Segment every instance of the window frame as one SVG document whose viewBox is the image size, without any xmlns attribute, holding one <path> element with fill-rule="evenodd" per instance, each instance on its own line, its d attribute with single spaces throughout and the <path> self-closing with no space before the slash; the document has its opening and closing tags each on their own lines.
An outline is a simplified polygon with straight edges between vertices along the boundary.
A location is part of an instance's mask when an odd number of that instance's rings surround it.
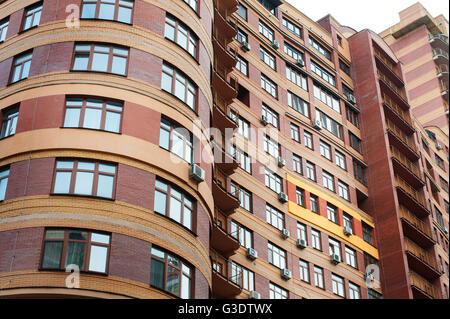
<svg viewBox="0 0 450 319">
<path fill-rule="evenodd" d="M 303 175 L 302 158 L 295 154 L 293 154 L 293 159 L 292 157 L 293 165 L 292 163 L 293 171 L 299 174 Z"/>
<path fill-rule="evenodd" d="M 280 269 L 286 269 L 287 267 L 287 255 L 285 250 L 276 245 L 275 245 L 269 241 L 268 244 L 268 262 L 272 265 Z"/>
<path fill-rule="evenodd" d="M 135 1 L 132 1 L 131 13 L 129 22 L 119 20 L 119 9 L 120 7 L 131 8 L 128 6 L 124 5 L 120 3 L 120 0 L 114 0 L 114 15 L 113 19 L 99 18 L 100 13 L 101 3 L 103 2 L 104 4 L 103 0 L 83 0 L 81 4 L 81 10 L 80 19 L 83 19 L 87 20 L 92 19 L 96 20 L 113 21 L 123 23 L 131 25 L 133 24 L 133 20 L 135 4 Z M 95 10 L 94 17 L 83 17 L 84 9 L 84 4 L 86 3 L 91 4 L 95 4 Z M 110 2 L 106 2 L 108 5 L 113 4 Z"/>
<path fill-rule="evenodd" d="M 266 203 L 266 222 L 270 225 L 281 231 L 281 230 L 285 228 L 285 214 L 272 206 Z"/>
<path fill-rule="evenodd" d="M 332 273 L 331 280 L 332 278 L 332 290 L 334 294 L 339 296 L 345 298 L 345 289 L 344 278 L 341 277 Z"/>
<path fill-rule="evenodd" d="M 9 81 L 10 85 L 11 84 L 17 83 L 28 78 L 30 75 L 31 66 L 33 55 L 33 50 L 29 50 L 27 51 L 19 54 L 14 57 L 12 65 L 11 73 Z M 16 70 L 20 67 L 19 75 L 18 79 L 14 81 Z M 24 72 L 25 66 L 28 62 L 29 63 L 26 67 L 27 73 L 24 77 Z M 16 62 L 21 59 L 25 59 L 19 63 Z"/>
<path fill-rule="evenodd" d="M 189 78 L 186 74 L 174 66 L 164 61 L 163 62 L 161 77 L 163 79 L 164 75 L 169 78 L 171 78 L 171 90 L 164 88 L 164 82 L 165 81 L 161 80 L 161 90 L 168 93 L 177 99 L 182 102 L 195 112 L 197 112 L 199 95 L 199 89 L 196 83 Z M 182 82 L 177 79 L 182 79 L 183 81 L 182 85 L 184 85 L 184 99 L 182 99 L 176 95 L 177 80 L 180 83 Z M 188 99 L 190 93 L 194 101 L 193 105 L 190 105 Z M 168 73 L 169 68 L 171 70 L 171 74 Z M 194 88 L 195 92 L 190 89 Z"/>
<path fill-rule="evenodd" d="M 306 177 L 311 180 L 315 182 L 316 182 L 317 179 L 316 168 L 315 164 L 312 163 L 308 161 L 306 163 L 306 167 L 305 169 L 306 173 Z M 311 174 L 312 172 L 312 176 Z"/>
<path fill-rule="evenodd" d="M 161 117 L 159 134 L 160 134 L 158 144 L 161 148 L 175 155 L 183 160 L 189 164 L 194 163 L 194 147 L 193 134 L 188 130 L 179 124 L 169 120 L 163 116 Z M 173 151 L 174 145 L 174 133 L 183 143 L 183 157 Z M 162 137 L 161 131 L 169 132 L 169 146 L 167 150 L 162 144 Z M 190 154 L 190 159 L 187 158 L 188 150 Z M 189 136 L 185 136 L 187 132 Z M 170 127 L 170 130 L 167 128 Z"/>
<path fill-rule="evenodd" d="M 255 286 L 255 274 L 254 272 L 239 264 L 234 261 L 231 261 L 231 281 L 238 285 L 243 289 L 249 291 L 253 291 Z M 241 282 L 238 281 L 240 280 L 233 280 L 233 278 L 242 278 Z"/>
<path fill-rule="evenodd" d="M 165 22 L 164 27 L 164 38 L 170 41 L 175 44 L 181 48 L 197 61 L 198 61 L 199 57 L 200 40 L 196 33 L 190 28 L 176 17 L 166 12 Z M 179 34 L 183 32 L 179 29 L 183 29 L 187 32 L 183 35 L 186 37 L 186 47 L 184 47 L 178 42 L 179 38 Z M 168 27 L 173 28 L 173 39 L 169 37 L 167 33 Z M 191 45 L 195 46 L 194 47 L 194 52 L 191 52 Z"/>
<path fill-rule="evenodd" d="M 0 43 L 2 43 L 7 40 L 6 39 L 9 26 L 10 19 L 11 18 L 7 17 L 1 20 L 0 21 Z"/>
<path fill-rule="evenodd" d="M 10 172 L 10 167 L 8 166 L 3 166 L 5 167 L 0 167 L 0 185 L 2 185 L 3 181 L 6 180 L 4 190 L 4 194 L 1 194 L 0 192 L 0 202 L 4 201 L 6 197 L 6 194 L 9 180 Z M 1 187 L 0 189 L 1 191 Z M 6 175 L 3 175 L 4 174 Z"/>
<path fill-rule="evenodd" d="M 231 229 L 230 233 L 232 237 L 239 241 L 239 242 L 242 247 L 249 248 L 253 248 L 254 246 L 253 231 L 234 220 L 231 220 L 230 229 Z"/>
<path fill-rule="evenodd" d="M 267 93 L 271 96 L 276 99 L 278 99 L 278 85 L 274 82 L 268 77 L 265 74 L 261 73 L 261 88 Z"/>
<path fill-rule="evenodd" d="M 322 185 L 327 189 L 333 192 L 335 192 L 334 176 L 327 172 L 323 170 L 322 171 Z"/>
<path fill-rule="evenodd" d="M 1 119 L 0 117 L 1 122 L 0 129 L 0 140 L 15 135 L 17 128 L 18 121 L 20 112 L 20 104 L 16 104 L 16 105 L 11 106 L 0 111 Z"/>
<path fill-rule="evenodd" d="M 20 32 L 24 32 L 31 29 L 39 26 L 40 25 L 40 21 L 42 17 L 43 5 L 43 1 L 39 1 L 39 2 L 33 4 L 25 8 L 23 15 L 20 31 Z M 30 26 L 26 28 L 26 26 L 27 20 L 30 15 L 31 19 Z M 38 20 L 37 24 L 35 24 L 36 14 L 39 14 Z"/>
<path fill-rule="evenodd" d="M 283 192 L 283 182 L 282 178 L 270 170 L 266 167 L 265 170 L 265 186 L 267 187 L 276 193 L 279 194 L 282 192 Z M 275 189 L 272 188 L 272 181 L 275 183 L 274 187 Z"/>
<path fill-rule="evenodd" d="M 307 283 L 310 283 L 310 275 L 309 266 L 309 262 L 305 261 L 306 260 L 299 259 L 299 266 L 300 280 Z"/>
<path fill-rule="evenodd" d="M 288 299 L 289 295 L 289 291 L 271 282 L 269 282 L 269 299 Z"/>
<path fill-rule="evenodd" d="M 315 249 L 319 251 L 322 251 L 322 247 L 321 232 L 317 230 L 312 228 L 311 231 L 311 237 L 312 239 L 311 246 Z"/>
<path fill-rule="evenodd" d="M 260 34 L 262 35 L 272 43 L 274 42 L 275 38 L 275 34 L 273 30 L 263 22 L 260 20 L 259 19 L 258 29 Z"/>
<path fill-rule="evenodd" d="M 276 71 L 276 57 L 267 50 L 261 45 L 260 46 L 260 60 L 265 64 L 275 71 Z"/>
</svg>

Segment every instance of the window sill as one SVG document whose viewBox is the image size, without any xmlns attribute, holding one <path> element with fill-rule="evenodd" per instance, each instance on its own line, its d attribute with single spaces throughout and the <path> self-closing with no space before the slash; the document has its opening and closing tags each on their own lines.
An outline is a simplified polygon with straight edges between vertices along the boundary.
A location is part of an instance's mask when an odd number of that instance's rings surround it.
<svg viewBox="0 0 450 319">
<path fill-rule="evenodd" d="M 195 237 L 197 238 L 198 236 L 195 232 L 187 227 L 171 218 L 170 217 L 158 212 L 154 211 L 156 215 L 163 217 L 172 223 L 174 223 L 179 226 L 181 227 L 190 233 Z"/>
<path fill-rule="evenodd" d="M 10 82 L 5 86 L 8 87 L 21 82 L 26 80 L 27 78 L 28 80 L 28 76 L 25 78 L 21 79 L 14 82 Z"/>
<path fill-rule="evenodd" d="M 90 271 L 80 270 L 80 274 L 99 275 L 97 276 L 107 277 L 108 275 L 108 273 L 104 273 L 100 272 Z M 38 271 L 58 272 L 70 273 L 65 270 L 66 269 L 57 269 L 45 268 L 40 267 L 39 266 Z"/>
<path fill-rule="evenodd" d="M 125 75 L 109 72 L 100 71 L 86 70 L 76 70 L 72 69 L 68 71 L 70 72 L 74 72 L 89 73 L 93 73 L 105 75 L 105 74 L 109 75 L 118 76 L 126 78 L 127 76 L 127 74 L 123 74 Z"/>
<path fill-rule="evenodd" d="M 115 200 L 115 198 L 109 198 L 96 196 L 90 195 L 73 194 L 59 193 L 50 193 L 50 196 L 65 196 L 72 197 L 87 198 L 91 199 L 104 200 L 114 202 Z"/>
<path fill-rule="evenodd" d="M 67 127 L 61 126 L 58 128 L 63 129 L 78 129 L 92 131 L 101 132 L 110 133 L 118 135 L 122 135 L 122 132 L 115 132 L 99 129 L 88 128 L 80 127 Z"/>
<path fill-rule="evenodd" d="M 12 134 L 4 137 L 0 137 L 0 141 L 7 139 L 11 137 L 15 136 L 15 134 Z"/>
<path fill-rule="evenodd" d="M 19 35 L 31 30 L 35 29 L 39 27 L 39 25 L 35 25 L 37 26 L 33 26 L 27 29 L 23 29 L 18 32 L 17 34 Z"/>
<path fill-rule="evenodd" d="M 178 42 L 173 41 L 167 37 L 165 35 L 165 39 L 174 44 L 178 47 L 180 48 L 190 56 L 190 58 L 192 58 L 196 63 L 196 64 L 200 66 L 200 62 L 198 61 L 198 57 L 194 57 L 185 49 L 177 43 Z M 199 42 L 200 44 L 200 39 Z"/>
<path fill-rule="evenodd" d="M 194 109 L 190 107 L 187 103 L 179 98 L 174 94 L 173 93 L 168 91 L 161 88 L 162 91 L 168 94 L 173 97 L 177 100 L 184 104 L 184 105 L 188 107 L 188 109 L 192 111 L 197 117 L 199 116 L 197 110 L 196 111 L 197 105 L 198 100 L 196 100 L 196 105 Z M 196 89 L 199 90 L 199 88 Z"/>
<path fill-rule="evenodd" d="M 98 18 L 84 18 L 80 17 L 80 21 L 84 21 L 82 20 L 89 21 L 100 21 L 113 22 L 122 24 L 126 25 L 133 26 L 133 24 L 131 21 L 130 23 L 117 20 L 104 19 Z"/>
<path fill-rule="evenodd" d="M 167 294 L 177 299 L 182 299 L 181 297 L 174 294 L 170 292 L 156 286 L 150 284 L 149 286 L 152 288 Z M 191 297 L 192 299 L 192 296 Z"/>
</svg>

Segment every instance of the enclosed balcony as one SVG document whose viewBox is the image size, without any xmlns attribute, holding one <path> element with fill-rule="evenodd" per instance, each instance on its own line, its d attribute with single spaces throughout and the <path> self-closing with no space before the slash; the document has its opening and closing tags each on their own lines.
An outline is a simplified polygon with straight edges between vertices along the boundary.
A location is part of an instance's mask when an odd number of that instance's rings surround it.
<svg viewBox="0 0 450 319">
<path fill-rule="evenodd" d="M 434 61 L 437 65 L 448 64 L 449 62 L 449 53 L 441 48 L 434 48 L 432 52 Z"/>
<path fill-rule="evenodd" d="M 413 271 L 410 271 L 409 276 L 414 299 L 437 299 L 441 298 L 441 294 L 437 288 L 427 280 Z"/>
<path fill-rule="evenodd" d="M 440 81 L 440 85 L 441 95 L 445 98 L 443 99 L 447 99 L 449 94 L 449 87 L 448 82 L 442 81 Z"/>
<path fill-rule="evenodd" d="M 448 36 L 444 34 L 438 33 L 434 34 L 429 34 L 429 42 L 433 48 L 440 48 L 448 51 L 449 42 L 448 41 Z"/>
<path fill-rule="evenodd" d="M 238 6 L 238 1 L 236 0 L 214 0 L 214 7 L 219 11 L 222 16 L 227 17 L 231 16 L 231 14 L 237 10 Z"/>
<path fill-rule="evenodd" d="M 407 182 L 407 183 L 416 188 L 423 187 L 425 184 L 421 176 L 422 176 L 417 162 L 413 162 L 411 161 L 395 147 L 391 145 L 390 148 L 391 152 L 391 156 L 393 160 L 393 165 L 395 172 Z"/>
<path fill-rule="evenodd" d="M 407 134 L 390 120 L 386 118 L 386 124 L 387 130 L 389 134 L 389 138 L 390 144 L 397 148 L 400 151 L 411 161 L 417 161 L 420 157 L 417 147 L 415 143 L 413 135 L 409 135 Z"/>
<path fill-rule="evenodd" d="M 220 12 L 220 11 L 216 9 L 215 11 L 214 32 L 214 39 L 224 48 L 226 48 L 229 43 L 232 42 L 235 37 L 237 33 L 237 29 L 230 24 L 226 19 Z"/>
<path fill-rule="evenodd" d="M 398 175 L 395 175 L 394 178 L 397 189 L 397 195 L 400 203 L 404 206 L 409 210 L 414 212 L 414 213 L 421 218 L 430 214 L 427 208 L 426 203 L 425 196 L 410 185 Z"/>
<path fill-rule="evenodd" d="M 237 194 L 233 194 L 227 191 L 226 184 L 220 180 L 215 178 L 212 185 L 212 192 L 214 200 L 215 206 L 227 217 L 234 213 L 236 209 L 240 206 L 240 201 Z"/>
<path fill-rule="evenodd" d="M 405 83 L 403 82 L 401 73 L 396 65 L 386 56 L 379 50 L 376 48 L 374 48 L 374 52 L 375 56 L 377 59 L 377 67 L 384 71 L 385 72 L 390 74 L 393 79 L 393 80 L 397 82 L 397 84 L 402 86 Z"/>
<path fill-rule="evenodd" d="M 211 235 L 211 240 L 210 244 L 216 251 L 226 258 L 232 256 L 240 246 L 239 242 L 236 238 L 238 234 L 232 234 L 227 232 L 226 227 L 227 224 L 226 217 L 218 211 L 216 211 L 216 218 L 213 224 Z"/>
<path fill-rule="evenodd" d="M 436 69 L 438 78 L 440 78 L 440 80 L 448 83 L 449 79 L 449 67 L 447 64 L 443 64 L 436 67 Z"/>
<path fill-rule="evenodd" d="M 380 81 L 380 85 L 382 92 L 390 91 L 390 94 L 396 102 L 397 103 L 405 105 L 405 107 L 409 107 L 404 89 L 404 86 L 397 83 L 395 83 L 388 77 L 379 70 L 377 70 L 378 77 Z"/>
<path fill-rule="evenodd" d="M 243 283 L 242 273 L 238 272 L 234 274 L 232 273 L 230 263 L 228 259 L 222 256 L 217 252 L 211 249 L 212 273 L 212 297 L 216 299 L 233 299 L 242 292 L 242 281 Z"/>
<path fill-rule="evenodd" d="M 383 94 L 383 102 L 384 106 L 385 114 L 392 122 L 394 124 L 402 130 L 407 134 L 413 134 L 415 131 L 415 129 L 409 112 L 403 108 L 398 105 L 400 104 L 395 103 L 392 98 L 385 94 Z"/>
<path fill-rule="evenodd" d="M 432 237 L 431 227 L 428 225 L 405 207 L 400 205 L 399 209 L 401 222 L 402 220 L 403 231 L 406 236 L 412 239 L 416 242 L 421 243 L 421 247 L 428 248 L 432 246 L 436 243 L 435 242 Z"/>
<path fill-rule="evenodd" d="M 409 266 L 413 270 L 428 280 L 433 280 L 440 277 L 441 273 L 438 269 L 437 263 L 435 258 L 431 252 L 424 249 L 408 238 L 404 236 L 405 249 Z"/>
</svg>

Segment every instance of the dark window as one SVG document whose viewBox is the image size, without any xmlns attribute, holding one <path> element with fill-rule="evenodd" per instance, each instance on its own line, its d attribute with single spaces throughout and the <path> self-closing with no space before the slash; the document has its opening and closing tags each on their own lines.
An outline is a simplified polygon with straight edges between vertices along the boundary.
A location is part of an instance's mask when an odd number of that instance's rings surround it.
<svg viewBox="0 0 450 319">
<path fill-rule="evenodd" d="M 352 109 L 350 107 L 346 106 L 346 112 L 347 120 L 355 126 L 355 127 L 360 128 L 359 119 L 359 114 Z"/>
<path fill-rule="evenodd" d="M 297 36 L 301 38 L 302 38 L 302 31 L 301 27 L 300 27 L 293 23 L 289 20 L 284 17 L 283 18 L 283 26 L 291 32 L 295 34 Z"/>
<path fill-rule="evenodd" d="M 310 37 L 309 40 L 311 46 L 322 55 L 331 61 L 331 54 L 329 50 L 327 49 L 316 40 L 314 38 Z"/>
<path fill-rule="evenodd" d="M 0 201 L 3 201 L 5 198 L 8 181 L 9 177 L 10 171 L 9 167 L 5 168 L 0 168 Z"/>
<path fill-rule="evenodd" d="M 305 207 L 304 198 L 304 190 L 298 187 L 297 186 L 296 192 L 296 196 L 297 204 L 301 206 Z"/>
<path fill-rule="evenodd" d="M 361 141 L 358 137 L 349 131 L 350 146 L 354 149 L 359 153 L 362 154 L 362 150 Z"/>
<path fill-rule="evenodd" d="M 76 44 L 74 57 L 73 68 L 74 71 L 88 71 L 105 72 L 122 75 L 127 75 L 127 69 L 129 50 L 127 48 L 106 44 Z"/>
<path fill-rule="evenodd" d="M 240 3 L 239 4 L 238 8 L 237 13 L 240 17 L 246 21 L 247 21 L 247 8 Z"/>
<path fill-rule="evenodd" d="M 19 108 L 20 107 L 17 106 L 1 111 L 1 116 L 2 120 L 1 127 L 0 139 L 3 138 L 14 135 L 16 131 L 19 113 Z"/>
<path fill-rule="evenodd" d="M 133 11 L 134 1 L 130 0 L 83 0 L 83 4 L 81 18 L 84 19 L 95 19 L 112 20 L 127 23 L 131 23 L 132 19 Z"/>
<path fill-rule="evenodd" d="M 340 69 L 349 76 L 351 76 L 351 71 L 349 66 L 341 60 L 339 60 Z"/>
<path fill-rule="evenodd" d="M 45 232 L 41 265 L 41 269 L 46 270 L 52 269 L 63 270 L 70 265 L 77 265 L 81 271 L 85 271 L 101 273 L 108 273 L 108 262 L 110 251 L 110 235 L 98 232 L 84 230 L 66 229 L 47 229 Z"/>
<path fill-rule="evenodd" d="M 112 132 L 119 133 L 121 128 L 121 122 L 123 107 L 122 102 L 118 102 L 94 98 L 66 98 L 66 109 L 64 123 L 64 127 L 69 128 L 84 128 L 102 130 Z"/>
<path fill-rule="evenodd" d="M 198 1 L 200 0 L 184 0 L 184 2 L 188 4 L 194 11 L 198 13 L 199 6 L 197 5 L 199 4 Z"/>
<path fill-rule="evenodd" d="M 364 185 L 367 185 L 366 173 L 366 169 L 364 166 L 354 159 L 353 161 L 354 175 L 356 179 Z"/>
<path fill-rule="evenodd" d="M 362 223 L 363 237 L 364 241 L 368 242 L 369 244 L 373 245 L 373 228 L 363 222 Z"/>
<path fill-rule="evenodd" d="M 0 43 L 4 41 L 6 38 L 8 28 L 9 24 L 9 19 L 4 19 L 0 21 Z"/>
<path fill-rule="evenodd" d="M 69 194 L 93 196 L 114 199 L 116 174 L 117 168 L 115 164 L 106 163 L 89 160 L 72 160 L 58 159 L 56 162 L 53 190 L 53 194 Z"/>
</svg>

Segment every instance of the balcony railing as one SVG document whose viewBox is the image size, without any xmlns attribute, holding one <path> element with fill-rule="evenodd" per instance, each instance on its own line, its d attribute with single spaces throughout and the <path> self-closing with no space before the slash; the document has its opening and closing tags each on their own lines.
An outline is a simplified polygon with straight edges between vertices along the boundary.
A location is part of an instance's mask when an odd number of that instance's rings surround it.
<svg viewBox="0 0 450 319">
<path fill-rule="evenodd" d="M 389 69 L 401 79 L 402 78 L 400 72 L 399 73 L 395 65 L 396 64 L 394 64 L 378 50 L 374 48 L 374 50 L 375 56 L 379 58 Z"/>
<path fill-rule="evenodd" d="M 423 206 L 426 207 L 426 204 L 425 197 L 400 177 L 397 175 L 395 175 L 395 179 L 397 186 L 401 187 L 402 189 L 417 201 Z"/>
<path fill-rule="evenodd" d="M 438 269 L 436 260 L 435 259 L 431 254 L 422 248 L 411 240 L 406 237 L 404 237 L 405 249 L 411 253 L 423 262 L 435 269 Z"/>
<path fill-rule="evenodd" d="M 392 156 L 398 160 L 418 177 L 420 178 L 421 174 L 420 175 L 420 170 L 418 166 L 412 162 L 403 154 L 396 148 L 394 146 L 390 146 Z"/>
<path fill-rule="evenodd" d="M 403 109 L 388 96 L 389 95 L 383 94 L 383 101 L 390 109 L 411 126 L 413 126 L 411 118 L 408 112 L 407 112 Z"/>
<path fill-rule="evenodd" d="M 413 271 L 410 271 L 409 276 L 411 285 L 416 287 L 430 296 L 436 299 L 440 297 L 440 294 L 438 290 L 428 281 Z"/>
<path fill-rule="evenodd" d="M 417 152 L 417 149 L 414 143 L 413 142 L 411 137 L 410 137 L 406 134 L 399 128 L 393 123 L 388 119 L 386 119 L 386 124 L 388 129 L 394 133 L 397 137 L 410 147 L 413 151 Z"/>
<path fill-rule="evenodd" d="M 447 36 L 444 34 L 429 34 L 429 40 L 432 41 L 438 39 L 442 41 L 448 45 L 448 36 Z"/>
<path fill-rule="evenodd" d="M 449 54 L 445 51 L 440 48 L 435 48 L 433 51 L 433 58 L 440 56 L 442 56 L 446 58 L 448 61 L 449 57 Z"/>
<path fill-rule="evenodd" d="M 423 233 L 427 235 L 428 237 L 432 238 L 432 235 L 430 227 L 416 216 L 415 214 L 411 213 L 408 209 L 401 205 L 400 206 L 400 217 L 403 218 L 413 225 Z"/>
<path fill-rule="evenodd" d="M 440 65 L 436 67 L 438 75 L 442 73 L 449 73 L 449 69 L 448 65 L 444 64 L 443 64 L 441 65 Z"/>
<path fill-rule="evenodd" d="M 447 83 L 443 81 L 440 81 L 440 84 L 441 92 L 444 96 L 444 94 L 448 94 L 449 90 L 449 87 Z"/>
<path fill-rule="evenodd" d="M 378 77 L 388 86 L 397 94 L 404 100 L 407 101 L 406 95 L 401 88 L 400 88 L 387 77 L 378 70 L 377 71 Z"/>
</svg>

